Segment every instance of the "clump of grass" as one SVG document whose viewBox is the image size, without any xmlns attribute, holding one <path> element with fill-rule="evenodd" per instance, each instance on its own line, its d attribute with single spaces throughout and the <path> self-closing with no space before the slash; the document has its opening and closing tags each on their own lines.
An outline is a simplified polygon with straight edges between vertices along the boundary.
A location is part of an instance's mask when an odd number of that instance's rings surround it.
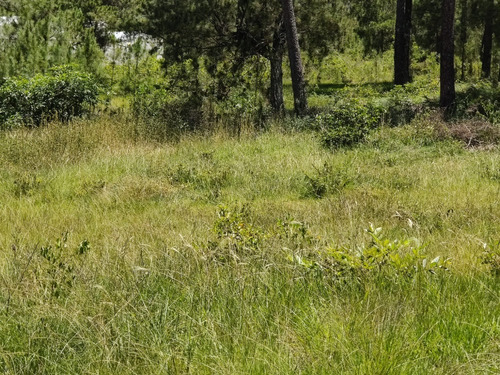
<svg viewBox="0 0 500 375">
<path fill-rule="evenodd" d="M 322 198 L 328 194 L 340 193 L 350 185 L 354 183 L 354 179 L 347 167 L 343 166 L 344 167 L 333 166 L 326 162 L 321 168 L 315 168 L 315 172 L 313 176 L 306 175 L 305 178 L 304 197 Z"/>
</svg>

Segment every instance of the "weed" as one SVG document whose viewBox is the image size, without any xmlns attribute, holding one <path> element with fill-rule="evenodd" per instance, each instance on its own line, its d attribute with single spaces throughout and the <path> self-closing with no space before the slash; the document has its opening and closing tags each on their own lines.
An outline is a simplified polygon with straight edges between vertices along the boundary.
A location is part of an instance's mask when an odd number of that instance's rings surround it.
<svg viewBox="0 0 500 375">
<path fill-rule="evenodd" d="M 484 251 L 482 255 L 482 259 L 483 263 L 489 266 L 493 274 L 500 277 L 500 240 L 495 242 L 491 242 L 484 245 Z"/>
<path fill-rule="evenodd" d="M 426 271 L 434 273 L 440 270 L 448 270 L 449 259 L 444 259 L 437 257 L 430 261 L 421 253 L 424 247 L 418 244 L 414 244 L 415 240 L 388 240 L 382 234 L 382 229 L 371 226 L 365 231 L 371 236 L 371 241 L 368 246 L 363 246 L 354 250 L 344 247 L 331 247 L 319 252 L 315 258 L 307 259 L 297 255 L 289 256 L 289 259 L 306 268 L 327 273 L 338 279 L 352 278 L 359 280 L 368 275 L 381 273 L 390 277 L 400 275 L 411 276 L 420 271 Z"/>
<path fill-rule="evenodd" d="M 321 168 L 315 168 L 316 173 L 312 176 L 305 175 L 305 186 L 304 197 L 321 198 L 329 194 L 333 194 L 342 192 L 346 188 L 353 183 L 353 179 L 348 171 L 348 167 L 337 168 L 326 162 Z"/>
<path fill-rule="evenodd" d="M 212 200 L 217 200 L 221 194 L 221 189 L 227 185 L 229 178 L 229 173 L 226 169 L 220 168 L 210 159 L 205 158 L 205 164 L 198 166 L 187 166 L 180 164 L 167 172 L 167 175 L 172 184 L 179 185 L 183 185 L 195 189 L 207 192 L 207 199 Z"/>
<path fill-rule="evenodd" d="M 264 238 L 264 233 L 249 222 L 249 206 L 243 204 L 240 208 L 233 209 L 223 206 L 219 206 L 217 213 L 217 219 L 214 224 L 213 231 L 216 237 L 215 241 L 209 241 L 206 247 L 209 253 L 209 257 L 221 262 L 225 262 L 229 260 L 240 262 L 244 258 L 257 254 L 261 248 Z"/>
<path fill-rule="evenodd" d="M 37 272 L 38 276 L 43 288 L 50 291 L 50 295 L 56 298 L 66 296 L 72 287 L 76 277 L 76 268 L 81 260 L 80 258 L 88 253 L 91 249 L 89 241 L 85 240 L 81 242 L 73 253 L 69 252 L 68 247 L 68 232 L 65 232 L 60 238 L 56 240 L 54 244 L 50 244 L 41 247 L 39 255 L 45 262 L 41 263 Z"/>
<path fill-rule="evenodd" d="M 498 160 L 493 159 L 489 161 L 484 161 L 483 159 L 479 165 L 479 172 L 480 176 L 488 180 L 496 182 L 500 182 L 500 164 Z"/>
</svg>

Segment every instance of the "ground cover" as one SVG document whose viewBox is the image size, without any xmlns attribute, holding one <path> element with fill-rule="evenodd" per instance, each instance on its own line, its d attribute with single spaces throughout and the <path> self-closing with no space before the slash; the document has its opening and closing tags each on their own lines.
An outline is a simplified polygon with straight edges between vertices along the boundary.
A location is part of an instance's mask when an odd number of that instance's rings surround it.
<svg viewBox="0 0 500 375">
<path fill-rule="evenodd" d="M 153 142 L 134 121 L 111 118 L 0 133 L 0 284 L 0 369 L 7 374 L 44 374 L 87 373 L 91 374 L 238 373 L 452 374 L 495 373 L 500 370 L 499 270 L 500 266 L 500 152 L 497 146 L 480 144 L 476 148 L 440 128 L 438 116 L 430 114 L 400 128 L 380 127 L 353 148 L 325 149 L 317 133 L 274 125 L 268 131 L 243 131 L 238 139 L 221 130 L 208 135 L 184 135 L 174 142 Z"/>
</svg>

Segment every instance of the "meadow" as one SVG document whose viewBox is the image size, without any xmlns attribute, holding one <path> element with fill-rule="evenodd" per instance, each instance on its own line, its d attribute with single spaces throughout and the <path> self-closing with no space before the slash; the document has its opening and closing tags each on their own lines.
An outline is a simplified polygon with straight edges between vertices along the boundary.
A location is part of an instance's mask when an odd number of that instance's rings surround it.
<svg viewBox="0 0 500 375">
<path fill-rule="evenodd" d="M 496 144 L 467 144 L 441 129 L 446 126 L 436 113 L 423 115 L 400 127 L 381 126 L 357 145 L 332 150 L 323 147 L 317 133 L 303 129 L 290 119 L 273 123 L 265 131 L 243 127 L 238 137 L 222 128 L 208 133 L 189 133 L 170 141 L 148 137 L 148 128 L 131 119 L 107 116 L 32 129 L 23 128 L 0 133 L 0 372 L 7 374 L 494 374 L 500 372 L 500 150 Z"/>
</svg>

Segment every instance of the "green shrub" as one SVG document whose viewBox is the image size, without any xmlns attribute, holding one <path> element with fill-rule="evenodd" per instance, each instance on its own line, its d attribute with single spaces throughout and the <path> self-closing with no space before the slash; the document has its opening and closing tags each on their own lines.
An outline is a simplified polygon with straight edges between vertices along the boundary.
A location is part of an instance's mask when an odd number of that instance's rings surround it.
<svg viewBox="0 0 500 375">
<path fill-rule="evenodd" d="M 254 260 L 259 257 L 260 251 L 266 236 L 265 232 L 253 225 L 250 219 L 250 208 L 247 204 L 242 206 L 233 208 L 229 208 L 225 206 L 219 206 L 217 213 L 217 219 L 214 224 L 213 231 L 215 235 L 214 239 L 203 245 L 207 259 L 221 263 L 225 263 L 232 261 L 239 263 L 244 262 L 250 258 Z"/>
<path fill-rule="evenodd" d="M 370 131 L 374 129 L 379 125 L 381 120 L 382 110 L 372 105 L 363 105 L 353 102 L 348 104 L 341 104 L 337 107 L 330 110 L 329 112 L 317 115 L 313 126 L 320 131 L 320 136 L 322 144 L 329 148 L 335 148 L 354 145 L 362 141 Z"/>
<path fill-rule="evenodd" d="M 424 112 L 429 105 L 426 99 L 426 95 L 431 93 L 427 87 L 421 87 L 415 84 L 409 84 L 404 86 L 397 86 L 389 92 L 389 97 L 385 100 L 383 105 L 384 111 L 384 123 L 385 123 L 391 126 L 399 126 L 409 123 L 418 115 Z"/>
<path fill-rule="evenodd" d="M 430 260 L 423 255 L 424 246 L 420 245 L 414 240 L 390 240 L 384 237 L 381 228 L 375 228 L 372 224 L 367 232 L 371 240 L 369 244 L 355 249 L 335 246 L 326 248 L 309 257 L 303 257 L 296 254 L 287 256 L 289 260 L 309 271 L 314 271 L 321 274 L 328 273 L 339 279 L 361 279 L 372 274 L 377 274 L 385 271 L 387 276 L 393 277 L 404 276 L 410 277 L 421 271 L 426 271 L 434 274 L 439 271 L 447 271 L 450 260 L 439 257 Z"/>
<path fill-rule="evenodd" d="M 500 124 L 500 92 L 488 82 L 482 82 L 472 85 L 463 92 L 457 93 L 456 105 L 455 106 L 454 117 L 462 119 L 479 118 L 487 121 L 493 124 Z"/>
<path fill-rule="evenodd" d="M 46 75 L 39 74 L 31 78 L 16 77 L 8 78 L 0 88 L 0 117 L 1 127 L 7 128 L 16 125 L 23 125 L 38 126 L 45 120 L 58 119 L 65 122 L 74 117 L 80 117 L 92 109 L 98 102 L 99 89 L 97 84 L 91 75 L 77 71 L 71 66 L 63 66 L 51 69 Z"/>
<path fill-rule="evenodd" d="M 490 267 L 491 271 L 494 275 L 500 276 L 500 241 L 495 241 L 497 242 L 492 242 L 484 245 L 484 251 L 482 257 L 483 263 Z"/>
</svg>

